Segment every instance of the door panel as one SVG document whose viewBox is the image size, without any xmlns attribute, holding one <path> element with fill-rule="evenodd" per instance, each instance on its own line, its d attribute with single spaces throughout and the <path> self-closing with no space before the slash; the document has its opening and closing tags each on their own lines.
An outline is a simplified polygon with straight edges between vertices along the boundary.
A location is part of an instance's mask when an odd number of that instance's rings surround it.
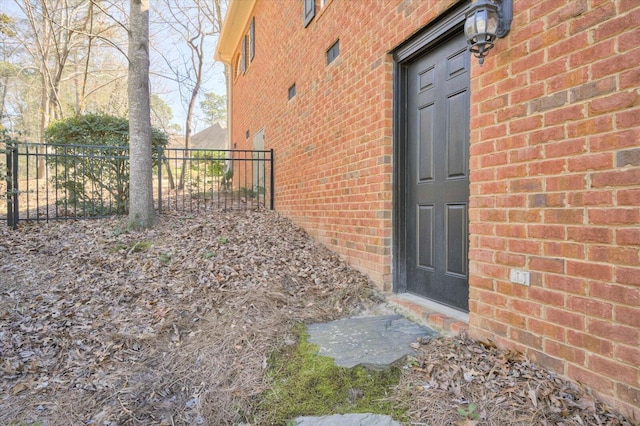
<svg viewBox="0 0 640 426">
<path fill-rule="evenodd" d="M 433 140 L 434 140 L 432 132 L 434 127 L 433 125 L 434 105 L 432 104 L 420 109 L 420 133 L 419 137 L 420 143 L 420 148 L 418 161 L 420 165 L 419 182 L 425 182 L 433 179 L 433 163 L 434 157 Z"/>
<path fill-rule="evenodd" d="M 434 225 L 433 221 L 434 217 L 434 209 L 433 205 L 423 205 L 418 207 L 418 230 L 417 234 L 419 237 L 417 251 L 419 253 L 418 264 L 419 267 L 432 269 L 434 265 L 433 260 L 433 231 Z"/>
<path fill-rule="evenodd" d="M 466 231 L 467 216 L 466 212 L 468 207 L 464 204 L 448 204 L 446 208 L 445 220 L 447 225 L 446 252 L 446 272 L 459 275 L 465 277 L 467 272 L 466 261 L 467 263 L 466 254 L 467 248 L 464 242 L 467 238 Z"/>
<path fill-rule="evenodd" d="M 466 177 L 468 170 L 466 146 L 464 142 L 467 137 L 467 126 L 460 124 L 460 112 L 468 108 L 468 91 L 464 91 L 453 95 L 447 99 L 447 119 L 448 123 L 447 152 L 447 178 L 462 178 Z"/>
<path fill-rule="evenodd" d="M 407 65 L 406 104 L 406 142 L 405 175 L 407 192 L 405 197 L 406 249 L 406 274 L 408 291 L 463 310 L 468 310 L 468 209 L 469 189 L 468 168 L 469 146 L 469 55 L 463 33 L 459 33 Z"/>
</svg>

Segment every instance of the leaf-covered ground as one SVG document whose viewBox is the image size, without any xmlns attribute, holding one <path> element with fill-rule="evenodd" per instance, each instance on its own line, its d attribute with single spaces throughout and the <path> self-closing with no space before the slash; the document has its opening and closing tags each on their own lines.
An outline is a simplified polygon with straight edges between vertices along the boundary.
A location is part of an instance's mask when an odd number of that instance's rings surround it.
<svg viewBox="0 0 640 426">
<path fill-rule="evenodd" d="M 421 342 L 417 358 L 407 363 L 411 371 L 403 376 L 394 399 L 407 408 L 409 417 L 418 425 L 450 425 L 465 426 L 488 425 L 494 426 L 515 425 L 555 425 L 560 426 L 577 425 L 627 425 L 638 424 L 612 411 L 583 389 L 529 362 L 520 353 L 498 350 L 495 346 L 482 343 L 462 336 L 451 338 L 438 338 Z"/>
<path fill-rule="evenodd" d="M 198 217 L 163 216 L 156 229 L 138 233 L 126 233 L 123 220 L 77 221 L 23 226 L 17 232 L 2 228 L 0 238 L 0 423 L 40 421 L 44 424 L 141 424 L 232 424 L 251 419 L 256 396 L 264 389 L 263 372 L 268 354 L 281 342 L 294 323 L 334 319 L 349 312 L 373 295 L 365 277 L 344 265 L 337 256 L 312 241 L 304 232 L 272 212 L 209 213 Z"/>
<path fill-rule="evenodd" d="M 304 232 L 272 211 L 250 212 L 211 212 L 191 218 L 174 214 L 163 215 L 157 228 L 143 232 L 126 232 L 124 219 L 23 225 L 16 231 L 0 227 L 0 425 L 218 425 L 248 423 L 262 424 L 258 406 L 259 395 L 270 385 L 264 374 L 268 355 L 287 341 L 294 323 L 326 321 L 359 312 L 381 301 L 364 276 L 344 264 L 337 256 L 312 240 Z M 626 424 L 625 420 L 610 413 L 579 390 L 525 362 L 506 367 L 506 354 L 471 341 L 441 338 L 420 346 L 421 356 L 412 363 L 394 397 L 398 404 L 406 404 L 414 424 L 450 424 L 455 421 L 489 424 L 554 424 L 558 418 L 568 424 Z"/>
</svg>

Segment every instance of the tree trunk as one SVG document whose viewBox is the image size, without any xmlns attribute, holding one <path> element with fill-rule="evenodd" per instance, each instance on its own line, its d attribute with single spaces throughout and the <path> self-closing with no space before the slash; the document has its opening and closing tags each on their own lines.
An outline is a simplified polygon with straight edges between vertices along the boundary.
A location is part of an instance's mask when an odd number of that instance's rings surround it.
<svg viewBox="0 0 640 426">
<path fill-rule="evenodd" d="M 130 0 L 129 30 L 129 45 L 128 49 L 129 63 L 128 88 L 129 110 L 130 156 L 130 200 L 128 226 L 132 229 L 144 229 L 152 227 L 157 219 L 154 208 L 152 174 L 152 155 L 149 82 L 149 0 Z"/>
<path fill-rule="evenodd" d="M 3 117 L 4 119 L 5 111 L 5 107 L 7 91 L 8 84 L 9 80 L 9 76 L 5 75 L 2 79 L 2 91 L 0 103 L 0 119 L 1 121 Z"/>
<path fill-rule="evenodd" d="M 184 189 L 185 182 L 186 176 L 186 170 L 188 166 L 188 158 L 190 153 L 192 134 L 192 128 L 193 114 L 195 107 L 197 97 L 200 87 L 200 79 L 198 78 L 195 88 L 193 89 L 188 108 L 185 125 L 185 141 L 184 148 L 185 148 L 181 174 L 178 187 L 180 190 Z"/>
<path fill-rule="evenodd" d="M 166 167 L 169 184 L 169 188 L 172 190 L 176 189 L 175 183 L 174 180 L 173 175 L 169 161 L 166 157 L 162 159 Z"/>
<path fill-rule="evenodd" d="M 41 72 L 42 83 L 41 92 L 41 101 L 39 139 L 39 143 L 44 144 L 45 142 L 44 137 L 46 129 L 50 120 L 50 112 L 49 108 L 50 104 L 49 99 L 48 92 L 45 81 L 44 73 Z M 37 179 L 46 179 L 46 173 L 45 152 L 43 147 L 38 149 L 39 154 L 37 164 Z"/>
</svg>

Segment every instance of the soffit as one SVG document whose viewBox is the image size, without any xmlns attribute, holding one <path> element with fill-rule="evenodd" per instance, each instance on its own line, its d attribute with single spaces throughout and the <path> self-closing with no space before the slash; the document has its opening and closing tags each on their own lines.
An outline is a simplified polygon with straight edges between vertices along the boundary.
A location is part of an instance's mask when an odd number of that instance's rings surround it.
<svg viewBox="0 0 640 426">
<path fill-rule="evenodd" d="M 225 17 L 215 53 L 215 59 L 224 63 L 231 64 L 232 59 L 235 52 L 240 41 L 244 35 L 244 31 L 247 26 L 256 1 L 257 0 L 230 0 Z"/>
</svg>

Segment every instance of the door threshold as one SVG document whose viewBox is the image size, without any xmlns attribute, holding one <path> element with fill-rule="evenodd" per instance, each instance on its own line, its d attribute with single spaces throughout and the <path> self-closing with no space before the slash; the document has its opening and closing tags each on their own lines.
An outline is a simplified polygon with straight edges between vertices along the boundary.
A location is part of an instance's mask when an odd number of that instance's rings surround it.
<svg viewBox="0 0 640 426">
<path fill-rule="evenodd" d="M 391 293 L 385 295 L 388 302 L 393 305 L 405 315 L 417 322 L 422 323 L 436 329 L 441 333 L 457 335 L 466 332 L 469 327 L 469 314 L 459 310 L 410 293 Z"/>
</svg>

